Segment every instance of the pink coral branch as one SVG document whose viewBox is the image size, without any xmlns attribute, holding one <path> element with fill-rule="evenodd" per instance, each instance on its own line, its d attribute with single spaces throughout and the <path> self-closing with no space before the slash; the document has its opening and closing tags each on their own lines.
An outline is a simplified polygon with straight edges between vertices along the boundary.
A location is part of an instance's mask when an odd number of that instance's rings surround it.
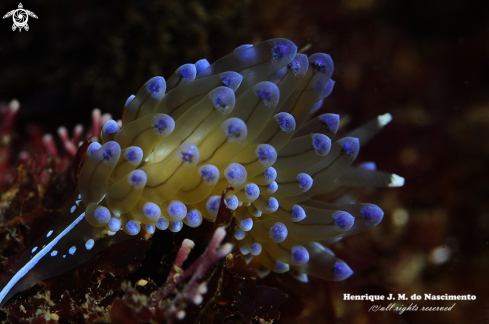
<svg viewBox="0 0 489 324">
<path fill-rule="evenodd" d="M 91 130 L 92 136 L 94 136 L 98 137 L 100 133 L 102 120 L 101 115 L 101 111 L 98 109 L 94 109 L 92 112 L 92 126 Z"/>
<path fill-rule="evenodd" d="M 12 100 L 8 105 L 0 104 L 0 191 L 3 187 L 7 187 L 12 182 L 15 177 L 15 173 L 11 166 L 12 144 L 12 133 L 15 123 L 16 116 L 20 106 L 19 102 L 16 100 Z"/>
<path fill-rule="evenodd" d="M 58 134 L 62 141 L 65 150 L 69 155 L 74 156 L 76 155 L 77 147 L 75 143 L 69 137 L 68 132 L 66 128 L 62 126 L 58 128 Z"/>
<path fill-rule="evenodd" d="M 196 304 L 200 304 L 204 300 L 200 291 L 204 289 L 196 284 L 199 280 L 200 281 L 211 265 L 231 252 L 233 248 L 233 244 L 227 243 L 214 251 L 214 253 L 207 258 L 205 258 L 205 262 L 200 262 L 199 266 L 193 275 L 187 286 L 183 289 L 182 294 L 182 298 L 187 301 L 191 301 Z M 184 275 L 185 278 L 185 272 Z"/>
<path fill-rule="evenodd" d="M 173 291 L 176 285 L 183 280 L 182 275 L 181 277 L 182 271 L 181 267 L 188 256 L 191 250 L 195 245 L 195 243 L 189 239 L 185 239 L 182 244 L 176 258 L 171 271 L 164 286 L 163 286 L 157 291 L 152 295 L 153 299 L 152 303 L 150 303 L 151 306 L 155 306 L 162 300 L 167 297 L 169 293 Z"/>
<path fill-rule="evenodd" d="M 205 283 L 197 284 L 202 279 L 209 268 L 216 262 L 231 252 L 233 247 L 229 242 L 221 246 L 220 245 L 226 234 L 224 228 L 217 228 L 205 252 L 184 272 L 181 267 L 187 258 L 190 251 L 194 245 L 193 241 L 187 239 L 183 241 L 171 271 L 167 279 L 166 284 L 152 294 L 148 303 L 149 307 L 156 307 L 175 290 L 175 287 L 186 278 L 191 276 L 190 280 L 180 292 L 170 301 L 161 307 L 169 323 L 176 318 L 181 319 L 185 317 L 185 312 L 175 306 L 180 300 L 189 301 L 199 305 L 202 302 L 203 296 L 207 291 Z"/>
</svg>

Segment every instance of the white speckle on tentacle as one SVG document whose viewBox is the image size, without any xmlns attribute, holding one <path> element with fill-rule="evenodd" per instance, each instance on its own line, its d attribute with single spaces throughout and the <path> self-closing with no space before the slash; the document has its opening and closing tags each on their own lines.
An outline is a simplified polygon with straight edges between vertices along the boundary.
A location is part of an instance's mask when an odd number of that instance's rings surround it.
<svg viewBox="0 0 489 324">
<path fill-rule="evenodd" d="M 51 253 L 52 258 L 53 257 L 56 256 L 58 252 L 55 250 L 54 249 Z"/>
<path fill-rule="evenodd" d="M 82 200 L 78 200 L 74 203 L 78 206 L 80 206 L 80 204 Z"/>
<path fill-rule="evenodd" d="M 63 258 L 66 258 L 66 255 L 63 255 Z"/>
<path fill-rule="evenodd" d="M 81 194 L 79 194 L 78 197 L 78 199 L 81 199 Z"/>
<path fill-rule="evenodd" d="M 94 240 L 92 239 L 90 239 L 86 241 L 85 246 L 87 250 L 91 250 L 92 249 L 94 245 Z"/>
<path fill-rule="evenodd" d="M 76 207 L 77 206 L 73 205 L 70 210 L 70 213 L 73 213 L 76 208 Z"/>
<path fill-rule="evenodd" d="M 54 230 L 50 230 L 47 234 L 46 237 L 50 237 L 52 235 L 53 231 Z"/>
<path fill-rule="evenodd" d="M 31 253 L 33 253 L 39 248 L 37 246 L 35 247 L 31 250 Z"/>
<path fill-rule="evenodd" d="M 69 250 L 69 254 L 71 255 L 75 255 L 74 254 L 76 251 L 76 246 L 72 246 Z"/>
</svg>

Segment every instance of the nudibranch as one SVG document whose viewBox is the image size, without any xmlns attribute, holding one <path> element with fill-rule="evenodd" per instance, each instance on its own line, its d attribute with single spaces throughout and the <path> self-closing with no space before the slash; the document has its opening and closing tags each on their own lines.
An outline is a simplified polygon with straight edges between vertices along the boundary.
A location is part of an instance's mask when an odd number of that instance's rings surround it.
<svg viewBox="0 0 489 324">
<path fill-rule="evenodd" d="M 328 280 L 345 280 L 353 271 L 325 245 L 378 225 L 385 214 L 377 205 L 353 203 L 344 199 L 328 203 L 315 199 L 345 188 L 403 186 L 404 178 L 377 170 L 373 162 L 352 167 L 361 146 L 392 119 L 388 113 L 343 136 L 335 136 L 339 127 L 339 115 L 325 114 L 310 118 L 333 89 L 333 61 L 329 55 L 320 53 L 309 56 L 297 52 L 297 47 L 287 39 L 273 39 L 254 45 L 243 45 L 211 65 L 206 59 L 179 67 L 169 79 L 154 77 L 128 98 L 123 109 L 121 124 L 111 119 L 101 129 L 100 142 L 93 142 L 88 147 L 78 177 L 78 189 L 57 222 L 32 246 L 19 257 L 16 271 L 0 292 L 0 304 L 4 303 L 16 293 L 43 279 L 62 273 L 76 266 L 111 244 L 138 234 L 142 231 L 152 235 L 157 229 L 178 232 L 183 226 L 198 227 L 204 220 L 215 221 L 222 203 L 231 211 L 236 225 L 234 236 L 239 251 L 249 260 L 254 257 L 264 268 L 278 273 L 291 272 L 298 280 L 307 281 L 308 275 Z"/>
</svg>

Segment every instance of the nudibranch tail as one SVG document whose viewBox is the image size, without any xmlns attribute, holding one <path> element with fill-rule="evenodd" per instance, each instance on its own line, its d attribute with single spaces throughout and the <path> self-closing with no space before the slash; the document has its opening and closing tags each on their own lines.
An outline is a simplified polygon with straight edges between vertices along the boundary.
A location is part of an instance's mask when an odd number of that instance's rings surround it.
<svg viewBox="0 0 489 324">
<path fill-rule="evenodd" d="M 75 199 L 66 214 L 30 251 L 25 251 L 20 260 L 24 264 L 3 289 L 0 298 L 4 302 L 16 292 L 43 278 L 62 272 L 86 259 L 109 244 L 142 233 L 153 234 L 156 229 L 177 232 L 185 225 L 194 228 L 199 226 L 203 220 L 216 221 L 222 200 L 237 224 L 234 235 L 239 249 L 249 263 L 254 257 L 266 270 L 260 269 L 259 274 L 289 272 L 300 281 L 308 282 L 308 275 L 328 280 L 344 280 L 354 272 L 325 245 L 378 225 L 385 214 L 377 205 L 352 203 L 345 195 L 342 200 L 325 203 L 314 198 L 319 195 L 333 200 L 333 193 L 365 187 L 394 187 L 403 185 L 404 179 L 394 174 L 378 171 L 372 162 L 353 167 L 361 146 L 391 121 L 390 114 L 382 115 L 346 135 L 338 136 L 340 117 L 336 114 L 323 114 L 310 120 L 312 115 L 332 92 L 335 83 L 331 78 L 335 66 L 329 54 L 318 53 L 308 57 L 297 52 L 297 47 L 287 39 L 273 39 L 254 45 L 243 45 L 211 65 L 205 60 L 180 66 L 167 81 L 159 76 L 150 79 L 138 92 L 127 99 L 122 112 L 122 126 L 110 119 L 101 129 L 100 142 L 90 144 L 78 180 L 79 198 Z M 57 270 L 47 273 L 55 265 Z"/>
</svg>

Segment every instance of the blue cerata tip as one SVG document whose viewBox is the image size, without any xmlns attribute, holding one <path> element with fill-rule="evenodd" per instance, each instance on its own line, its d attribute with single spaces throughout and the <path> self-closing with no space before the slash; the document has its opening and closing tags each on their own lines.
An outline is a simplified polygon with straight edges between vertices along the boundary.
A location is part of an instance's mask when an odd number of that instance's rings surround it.
<svg viewBox="0 0 489 324">
<path fill-rule="evenodd" d="M 206 165 L 199 167 L 198 172 L 203 182 L 210 186 L 216 184 L 219 179 L 220 174 L 219 170 L 216 166 L 208 164 L 210 165 Z"/>
<path fill-rule="evenodd" d="M 147 181 L 147 177 L 145 172 L 141 170 L 137 170 L 130 172 L 127 177 L 128 182 L 133 188 L 137 189 L 141 189 L 145 187 Z"/>
<path fill-rule="evenodd" d="M 299 187 L 300 188 L 302 192 L 307 192 L 312 186 L 314 181 L 313 181 L 312 177 L 305 173 L 301 173 L 297 175 L 297 179 Z"/>
<path fill-rule="evenodd" d="M 151 220 L 158 221 L 158 220 L 161 216 L 161 211 L 160 207 L 156 204 L 151 202 L 148 202 L 144 204 L 143 209 L 142 211 L 145 216 L 146 217 Z"/>
<path fill-rule="evenodd" d="M 272 49 L 272 55 L 274 59 L 278 59 L 279 60 L 283 58 L 285 53 L 287 52 L 288 48 L 286 45 L 280 44 L 276 44 Z"/>
<path fill-rule="evenodd" d="M 166 219 L 162 217 L 160 217 L 156 223 L 156 227 L 161 230 L 165 230 L 167 229 L 169 225 L 169 221 Z"/>
<path fill-rule="evenodd" d="M 277 183 L 277 182 L 274 181 L 270 183 L 267 188 L 267 192 L 270 194 L 271 194 L 275 193 L 278 189 L 279 187 Z"/>
<path fill-rule="evenodd" d="M 362 204 L 361 211 L 364 220 L 365 220 L 366 227 L 371 228 L 376 226 L 382 221 L 384 214 L 383 210 L 377 206 L 373 204 Z"/>
<path fill-rule="evenodd" d="M 364 162 L 359 165 L 358 166 L 359 169 L 361 169 L 369 171 L 373 171 L 377 170 L 377 167 L 375 162 Z"/>
<path fill-rule="evenodd" d="M 199 74 L 210 66 L 210 64 L 207 59 L 200 59 L 202 60 L 198 60 L 195 64 L 196 71 L 197 75 Z"/>
<path fill-rule="evenodd" d="M 221 129 L 225 132 L 229 142 L 236 142 L 238 143 L 246 139 L 247 135 L 247 127 L 245 123 L 245 122 L 238 118 L 233 117 L 226 120 L 221 124 Z"/>
<path fill-rule="evenodd" d="M 118 132 L 120 128 L 117 122 L 113 120 L 109 120 L 104 124 L 103 129 L 103 131 L 107 134 L 113 134 Z"/>
<path fill-rule="evenodd" d="M 298 53 L 294 59 L 288 64 L 288 68 L 295 74 L 307 70 L 308 66 L 308 62 L 307 55 L 300 53 Z"/>
<path fill-rule="evenodd" d="M 315 54 L 314 54 L 309 57 L 309 61 L 312 66 L 315 70 L 316 71 L 324 74 L 328 76 L 331 76 L 333 72 L 334 68 L 334 64 L 332 59 L 330 55 L 328 54 L 321 53 L 317 53 Z"/>
<path fill-rule="evenodd" d="M 182 229 L 183 225 L 183 222 L 181 221 L 178 221 L 174 222 L 170 222 L 168 228 L 170 231 L 174 232 L 178 232 Z"/>
<path fill-rule="evenodd" d="M 264 81 L 255 85 L 254 89 L 256 96 L 266 104 L 269 105 L 275 106 L 277 103 L 279 99 L 279 90 L 277 86 L 273 83 L 268 81 Z"/>
<path fill-rule="evenodd" d="M 219 210 L 221 197 L 219 195 L 215 195 L 211 197 L 210 197 L 207 202 L 206 204 L 206 208 L 208 212 L 211 216 L 216 217 L 218 213 Z"/>
<path fill-rule="evenodd" d="M 110 141 L 106 143 L 105 143 L 102 148 L 102 154 L 103 160 L 109 162 L 113 162 L 114 160 L 118 160 L 120 156 L 121 149 L 118 143 L 114 141 Z"/>
<path fill-rule="evenodd" d="M 157 135 L 162 137 L 165 136 L 169 135 L 174 129 L 175 125 L 175 121 L 169 116 L 165 114 L 157 114 L 153 117 L 152 121 L 152 125 L 154 130 Z"/>
<path fill-rule="evenodd" d="M 352 215 L 346 212 L 342 211 L 337 211 L 332 214 L 332 215 L 335 225 L 335 229 L 340 232 L 343 233 L 347 231 L 353 226 L 355 219 Z"/>
<path fill-rule="evenodd" d="M 267 204 L 266 211 L 269 213 L 273 213 L 277 211 L 279 207 L 279 203 L 277 199 L 273 197 L 270 197 L 268 201 L 268 206 Z"/>
<path fill-rule="evenodd" d="M 297 280 L 304 283 L 308 283 L 309 282 L 308 277 L 308 275 L 304 273 L 293 270 L 290 272 L 293 277 Z"/>
<path fill-rule="evenodd" d="M 212 101 L 214 106 L 220 113 L 224 113 L 231 108 L 233 108 L 235 104 L 235 96 L 234 91 L 230 88 L 224 86 L 220 86 L 213 90 L 209 93 L 209 97 Z"/>
<path fill-rule="evenodd" d="M 226 179 L 232 186 L 236 186 L 237 187 L 241 185 L 246 181 L 247 177 L 247 172 L 245 168 L 245 167 L 238 163 L 231 163 L 225 170 L 225 175 Z"/>
<path fill-rule="evenodd" d="M 270 229 L 269 232 L 269 236 L 274 243 L 280 243 L 284 241 L 287 237 L 288 235 L 288 231 L 287 226 L 280 222 L 276 222 Z"/>
<path fill-rule="evenodd" d="M 291 217 L 291 221 L 294 222 L 298 222 L 306 218 L 306 213 L 304 209 L 300 206 L 298 205 L 294 205 L 292 210 Z"/>
<path fill-rule="evenodd" d="M 201 213 L 196 209 L 192 209 L 187 215 L 185 219 L 185 223 L 190 227 L 194 227 L 193 228 L 197 227 L 201 224 L 203 219 Z"/>
<path fill-rule="evenodd" d="M 119 219 L 114 217 L 111 217 L 107 225 L 107 227 L 111 232 L 115 232 L 119 231 L 121 227 L 121 223 Z"/>
<path fill-rule="evenodd" d="M 230 210 L 234 210 L 238 208 L 239 206 L 239 202 L 238 198 L 234 195 L 228 195 L 224 200 L 224 201 L 226 205 Z"/>
<path fill-rule="evenodd" d="M 155 230 L 155 225 L 153 224 L 145 224 L 143 227 L 144 231 L 149 234 L 154 234 Z"/>
<path fill-rule="evenodd" d="M 196 69 L 195 64 L 188 63 L 181 66 L 176 70 L 176 74 L 180 76 L 183 80 L 188 81 L 195 79 L 197 73 Z"/>
<path fill-rule="evenodd" d="M 92 142 L 87 149 L 87 154 L 89 157 L 91 156 L 101 148 L 103 146 L 100 143 L 96 142 Z"/>
<path fill-rule="evenodd" d="M 246 218 L 248 219 L 241 220 L 239 224 L 239 226 L 242 230 L 246 232 L 251 230 L 253 226 L 253 222 L 252 218 Z"/>
<path fill-rule="evenodd" d="M 127 147 L 124 153 L 124 158 L 129 162 L 132 164 L 137 166 L 141 161 L 143 156 L 143 152 L 142 149 L 136 146 Z"/>
<path fill-rule="evenodd" d="M 244 231 L 240 229 L 237 229 L 234 235 L 237 240 L 242 240 L 244 239 L 246 235 Z"/>
<path fill-rule="evenodd" d="M 339 127 L 340 121 L 340 116 L 337 114 L 332 114 L 328 113 L 330 114 L 324 114 L 320 116 L 319 117 L 320 122 L 323 124 L 327 125 L 328 128 L 330 132 L 335 133 L 337 132 Z"/>
<path fill-rule="evenodd" d="M 249 253 L 249 252 L 246 246 L 244 245 L 240 247 L 240 252 L 244 255 L 248 255 Z"/>
<path fill-rule="evenodd" d="M 163 77 L 159 76 L 155 77 L 154 77 L 148 81 L 146 88 L 149 93 L 154 99 L 159 100 L 162 98 L 166 90 L 166 83 Z"/>
<path fill-rule="evenodd" d="M 226 72 L 221 73 L 221 83 L 222 85 L 230 88 L 234 91 L 239 87 L 243 79 L 242 75 L 236 72 L 230 71 Z"/>
<path fill-rule="evenodd" d="M 332 92 L 334 88 L 335 82 L 334 80 L 330 79 L 324 88 L 321 94 L 321 98 L 325 98 L 329 96 Z"/>
<path fill-rule="evenodd" d="M 170 219 L 175 222 L 183 220 L 186 216 L 187 214 L 187 210 L 186 205 L 179 201 L 171 201 L 167 208 L 167 212 Z"/>
<path fill-rule="evenodd" d="M 316 153 L 320 156 L 324 156 L 328 154 L 331 148 L 331 142 L 330 138 L 323 134 L 314 134 L 312 135 L 313 143 L 313 147 Z"/>
<path fill-rule="evenodd" d="M 347 279 L 349 277 L 354 273 L 348 265 L 344 262 L 340 260 L 338 260 L 335 264 L 333 268 L 334 278 L 334 280 L 338 281 Z"/>
<path fill-rule="evenodd" d="M 279 260 L 276 260 L 275 267 L 274 266 L 274 271 L 278 273 L 282 273 L 286 272 L 290 270 L 290 266 L 287 264 Z"/>
<path fill-rule="evenodd" d="M 259 197 L 260 193 L 260 189 L 259 188 L 256 184 L 252 183 L 247 183 L 249 184 L 246 184 L 244 189 L 246 197 L 248 200 L 253 201 L 255 200 Z"/>
<path fill-rule="evenodd" d="M 306 248 L 302 246 L 293 246 L 291 250 L 291 256 L 292 264 L 298 266 L 302 265 L 308 262 L 309 260 L 309 254 Z"/>
<path fill-rule="evenodd" d="M 300 66 L 300 61 L 294 59 L 292 62 L 290 62 L 288 66 L 293 73 L 295 74 L 300 70 L 301 64 Z"/>
<path fill-rule="evenodd" d="M 259 243 L 253 243 L 250 247 L 249 251 L 252 255 L 257 256 L 261 254 L 262 250 L 262 245 Z"/>
<path fill-rule="evenodd" d="M 285 112 L 281 112 L 274 116 L 274 117 L 278 124 L 281 129 L 286 133 L 290 132 L 295 130 L 296 126 L 296 123 L 294 117 L 290 114 Z"/>
<path fill-rule="evenodd" d="M 338 141 L 338 145 L 339 143 L 342 147 L 345 154 L 352 157 L 354 160 L 357 156 L 360 148 L 359 138 L 350 137 L 346 137 L 339 140 Z"/>
<path fill-rule="evenodd" d="M 191 166 L 195 165 L 199 162 L 200 154 L 198 148 L 194 144 L 188 143 L 183 143 L 177 148 L 175 152 L 175 156 L 176 158 L 181 160 L 182 163 Z"/>
<path fill-rule="evenodd" d="M 134 220 L 131 220 L 126 223 L 125 228 L 128 234 L 131 235 L 136 235 L 140 232 L 141 228 L 140 223 Z"/>
<path fill-rule="evenodd" d="M 255 153 L 260 163 L 265 167 L 269 167 L 275 163 L 277 158 L 277 153 L 274 147 L 268 144 L 261 144 L 256 147 Z"/>
<path fill-rule="evenodd" d="M 126 107 L 132 102 L 135 97 L 135 95 L 131 95 L 131 97 L 130 95 L 126 101 L 125 105 Z"/>
<path fill-rule="evenodd" d="M 106 224 L 110 221 L 111 215 L 110 211 L 105 207 L 104 206 L 100 206 L 94 210 L 94 217 L 97 223 L 102 224 Z"/>
<path fill-rule="evenodd" d="M 285 39 L 274 39 L 269 41 L 271 45 L 272 57 L 277 60 L 280 60 L 285 58 L 290 59 L 291 57 L 289 56 L 293 55 L 295 56 L 297 52 L 297 47 L 294 43 L 289 40 Z"/>
<path fill-rule="evenodd" d="M 277 172 L 275 168 L 271 167 L 270 167 L 264 171 L 264 176 L 266 180 L 271 182 L 276 180 L 277 176 Z"/>
</svg>

